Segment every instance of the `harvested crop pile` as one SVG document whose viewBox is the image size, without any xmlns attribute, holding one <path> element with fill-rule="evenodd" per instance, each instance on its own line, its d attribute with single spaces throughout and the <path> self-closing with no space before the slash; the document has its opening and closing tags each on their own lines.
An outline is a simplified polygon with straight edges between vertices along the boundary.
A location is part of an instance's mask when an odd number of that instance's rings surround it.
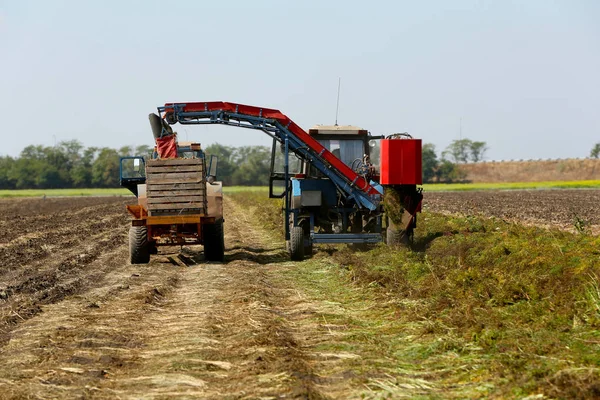
<svg viewBox="0 0 600 400">
<path fill-rule="evenodd" d="M 390 186 L 386 187 L 383 199 L 384 208 L 389 219 L 394 225 L 401 225 L 402 217 L 404 213 L 404 209 L 402 200 L 403 196 L 401 192 L 394 187 Z"/>
</svg>

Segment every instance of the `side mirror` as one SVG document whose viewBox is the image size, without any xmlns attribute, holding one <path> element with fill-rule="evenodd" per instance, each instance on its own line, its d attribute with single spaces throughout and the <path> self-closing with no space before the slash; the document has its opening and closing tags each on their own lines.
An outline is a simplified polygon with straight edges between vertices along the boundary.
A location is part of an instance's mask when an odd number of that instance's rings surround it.
<svg viewBox="0 0 600 400">
<path fill-rule="evenodd" d="M 137 158 L 136 157 L 133 161 L 133 166 L 135 171 L 139 171 L 140 167 L 140 160 Z"/>
<path fill-rule="evenodd" d="M 218 162 L 218 157 L 214 155 L 210 155 L 210 160 L 208 165 L 207 176 L 209 177 L 213 177 L 213 181 L 217 176 Z"/>
</svg>

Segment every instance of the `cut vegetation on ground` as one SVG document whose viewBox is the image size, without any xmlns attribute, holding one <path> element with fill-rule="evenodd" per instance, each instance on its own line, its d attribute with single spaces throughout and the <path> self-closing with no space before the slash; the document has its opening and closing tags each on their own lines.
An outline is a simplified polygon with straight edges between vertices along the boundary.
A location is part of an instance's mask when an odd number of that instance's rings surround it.
<svg viewBox="0 0 600 400">
<path fill-rule="evenodd" d="M 312 259 L 290 263 L 283 241 L 281 202 L 268 199 L 266 191 L 233 189 L 226 194 L 226 263 L 205 263 L 201 247 L 165 248 L 146 266 L 127 265 L 127 218 L 124 198 L 1 199 L 0 342 L 0 392 L 3 398 L 248 398 L 374 399 L 397 398 L 539 398 L 592 399 L 600 396 L 600 239 L 591 233 L 599 226 L 591 211 L 579 214 L 587 223 L 569 233 L 557 211 L 569 204 L 595 203 L 596 190 L 537 192 L 539 202 L 523 197 L 502 198 L 504 192 L 429 194 L 411 248 L 319 246 Z M 529 211 L 536 215 L 524 225 L 518 223 Z M 533 226 L 546 215 L 546 228 Z"/>
</svg>

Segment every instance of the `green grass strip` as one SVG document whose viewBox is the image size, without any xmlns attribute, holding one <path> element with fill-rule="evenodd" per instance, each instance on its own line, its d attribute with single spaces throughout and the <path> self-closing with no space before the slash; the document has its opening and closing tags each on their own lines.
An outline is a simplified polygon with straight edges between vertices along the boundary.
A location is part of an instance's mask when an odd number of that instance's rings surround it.
<svg viewBox="0 0 600 400">
<path fill-rule="evenodd" d="M 600 180 L 586 180 L 584 181 L 555 181 L 533 182 L 494 183 L 464 183 L 442 184 L 423 184 L 424 191 L 434 192 L 432 191 L 463 191 L 486 190 L 509 190 L 560 189 L 569 189 L 586 188 L 591 189 L 596 188 L 600 188 Z"/>
</svg>

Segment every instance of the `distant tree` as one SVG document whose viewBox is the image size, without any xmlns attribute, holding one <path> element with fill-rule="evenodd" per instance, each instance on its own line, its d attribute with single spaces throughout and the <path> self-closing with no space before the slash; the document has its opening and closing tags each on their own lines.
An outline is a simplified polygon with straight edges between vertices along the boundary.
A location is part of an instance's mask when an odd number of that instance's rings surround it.
<svg viewBox="0 0 600 400">
<path fill-rule="evenodd" d="M 58 147 L 62 150 L 67 162 L 66 167 L 69 172 L 74 168 L 81 162 L 82 156 L 82 152 L 84 151 L 84 147 L 82 143 L 76 140 L 69 141 L 64 141 L 60 142 Z"/>
<path fill-rule="evenodd" d="M 465 163 L 469 161 L 471 144 L 471 140 L 467 139 L 461 139 L 457 140 L 453 140 L 450 144 L 442 154 L 442 159 L 448 159 L 455 163 Z"/>
<path fill-rule="evenodd" d="M 595 158 L 599 158 L 600 156 L 600 143 L 596 143 L 592 149 L 590 153 L 590 157 Z"/>
<path fill-rule="evenodd" d="M 117 187 L 119 183 L 119 157 L 131 155 L 147 156 L 153 151 L 152 147 L 144 145 L 134 148 L 125 146 L 118 149 L 90 147 L 86 148 L 79 142 L 74 140 L 59 143 L 55 146 L 30 145 L 24 148 L 18 158 L 0 157 L 0 188 L 11 189 L 87 187 Z M 216 144 L 209 146 L 206 150 L 207 155 L 215 155 L 219 157 L 218 178 L 226 184 L 253 185 L 263 185 L 268 183 L 270 164 L 270 148 L 262 146 L 231 147 Z M 295 158 L 290 159 L 290 170 L 295 171 L 293 166 Z"/>
<path fill-rule="evenodd" d="M 476 162 L 482 161 L 488 148 L 486 144 L 486 142 L 478 141 L 472 141 L 470 145 L 470 149 L 471 161 Z"/>
<path fill-rule="evenodd" d="M 429 143 L 425 143 L 422 148 L 422 168 L 423 178 L 424 182 L 432 182 L 435 176 L 435 173 L 439 163 L 435 150 L 435 145 Z"/>
<path fill-rule="evenodd" d="M 45 167 L 45 163 L 41 160 L 33 158 L 29 158 L 19 157 L 14 163 L 9 172 L 8 179 L 14 182 L 14 187 L 17 189 L 28 189 L 37 187 L 37 183 L 36 178 Z"/>
<path fill-rule="evenodd" d="M 150 156 L 153 150 L 153 148 L 147 145 L 140 145 L 136 147 L 133 155 L 136 156 Z"/>
<path fill-rule="evenodd" d="M 438 182 L 444 182 L 448 183 L 461 180 L 465 178 L 465 174 L 459 169 L 458 165 L 448 160 L 443 159 L 439 164 L 435 172 L 435 175 Z"/>
<path fill-rule="evenodd" d="M 40 171 L 36 177 L 36 187 L 41 189 L 58 188 L 66 188 L 71 186 L 69 180 L 65 178 L 64 173 L 56 167 L 51 165 L 47 165 Z"/>
<path fill-rule="evenodd" d="M 235 185 L 253 186 L 258 185 L 268 185 L 270 166 L 270 149 L 265 146 L 244 146 L 236 149 L 233 159 L 237 167 L 232 176 L 232 183 Z"/>
<path fill-rule="evenodd" d="M 13 158 L 7 156 L 5 157 L 0 157 L 0 189 L 14 189 L 15 185 L 14 181 L 11 177 L 11 171 L 14 165 L 15 161 Z"/>
<path fill-rule="evenodd" d="M 38 145 L 29 145 L 22 150 L 19 157 L 21 159 L 37 160 L 41 160 L 45 159 L 44 146 Z"/>
<path fill-rule="evenodd" d="M 92 183 L 94 187 L 119 187 L 119 154 L 116 150 L 108 148 L 103 148 L 99 150 L 98 156 L 92 167 Z"/>
<path fill-rule="evenodd" d="M 217 180 L 222 181 L 226 185 L 231 185 L 233 175 L 238 166 L 235 163 L 240 160 L 233 160 L 235 148 L 216 143 L 209 146 L 205 149 L 205 153 L 208 155 L 207 159 L 209 160 L 211 155 L 218 157 Z"/>
<path fill-rule="evenodd" d="M 36 186 L 39 188 L 67 188 L 72 186 L 69 171 L 71 169 L 72 165 L 71 161 L 65 148 L 59 145 L 52 147 L 45 147 L 43 150 L 44 156 L 43 163 L 46 165 L 36 179 Z"/>
<path fill-rule="evenodd" d="M 92 167 L 95 160 L 97 156 L 99 149 L 95 147 L 89 147 L 84 150 L 80 161 L 71 171 L 71 179 L 75 187 L 92 187 Z"/>
<path fill-rule="evenodd" d="M 133 150 L 131 146 L 122 146 L 118 151 L 120 157 L 123 157 L 132 156 Z"/>
<path fill-rule="evenodd" d="M 488 148 L 486 142 L 474 141 L 465 138 L 465 139 L 454 140 L 445 150 L 442 154 L 442 158 L 447 159 L 455 163 L 477 162 L 482 160 Z"/>
</svg>

